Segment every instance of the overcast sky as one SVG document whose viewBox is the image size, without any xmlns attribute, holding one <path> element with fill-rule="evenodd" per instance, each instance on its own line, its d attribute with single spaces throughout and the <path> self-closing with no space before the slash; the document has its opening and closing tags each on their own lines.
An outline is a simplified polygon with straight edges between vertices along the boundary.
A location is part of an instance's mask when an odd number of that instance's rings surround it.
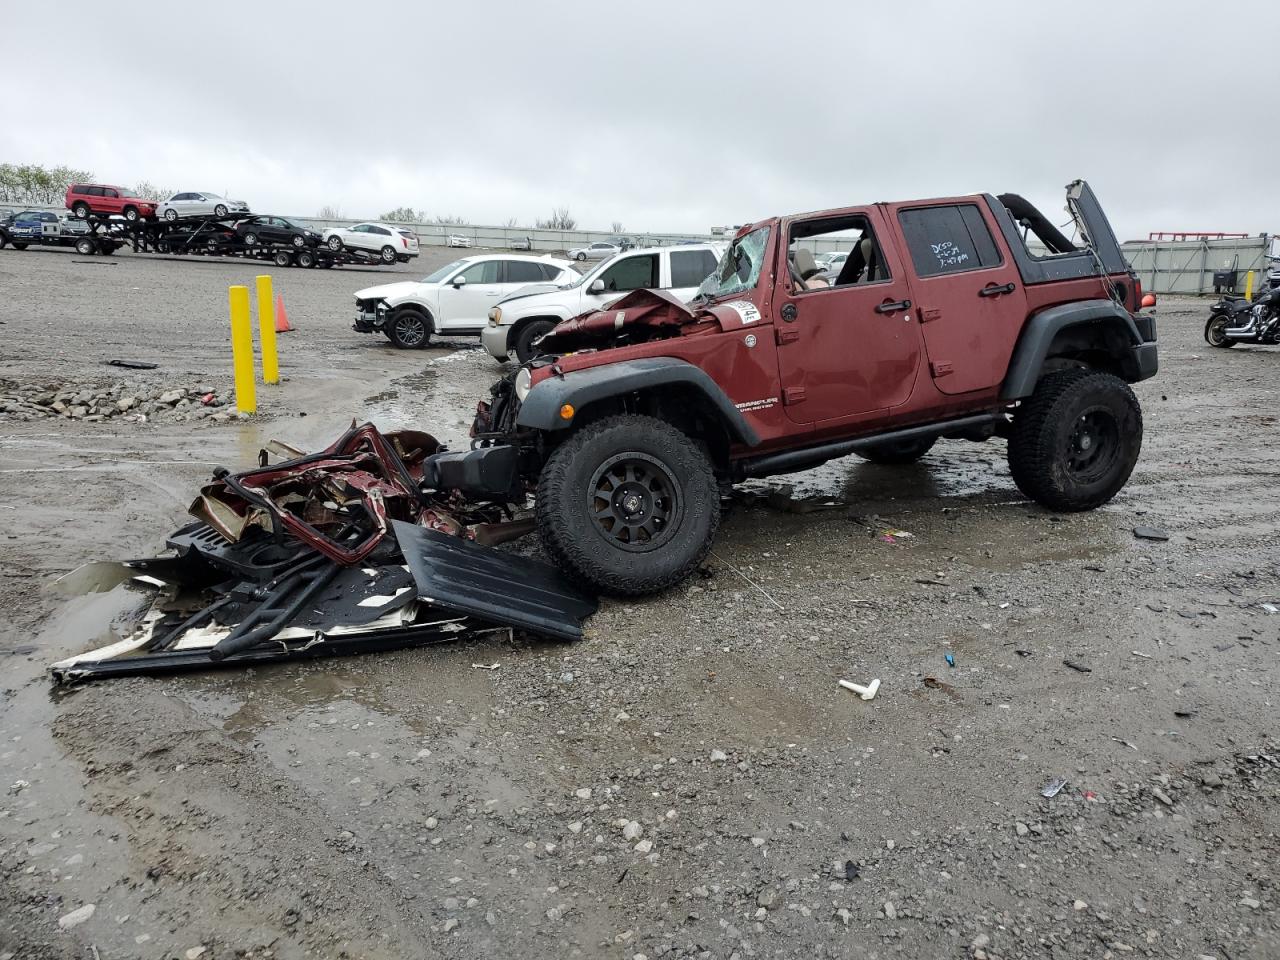
<svg viewBox="0 0 1280 960">
<path fill-rule="evenodd" d="M 480 223 L 528 222 L 566 205 L 585 228 L 696 232 L 771 215 L 878 201 L 986 191 L 1024 193 L 1061 223 L 1062 185 L 1079 176 L 1090 181 L 1123 240 L 1154 229 L 1278 231 L 1275 41 L 1280 5 L 1272 2 L 931 2 L 783 4 L 761 0 L 551 4 L 527 2 L 385 3 L 83 3 L 5 4 L 8 63 L 0 99 L 0 160 L 89 168 L 103 182 L 226 192 L 263 212 L 310 215 L 326 204 L 363 218 L 403 204 Z"/>
</svg>

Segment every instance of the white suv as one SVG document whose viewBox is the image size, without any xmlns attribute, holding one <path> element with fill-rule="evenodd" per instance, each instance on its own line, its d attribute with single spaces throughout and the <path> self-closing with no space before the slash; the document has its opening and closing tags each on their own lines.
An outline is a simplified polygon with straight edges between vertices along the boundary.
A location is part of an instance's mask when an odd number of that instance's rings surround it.
<svg viewBox="0 0 1280 960">
<path fill-rule="evenodd" d="M 399 282 L 359 290 L 355 294 L 357 313 L 353 329 L 362 332 L 382 332 L 399 348 L 421 348 L 427 345 L 432 333 L 475 336 L 482 331 L 490 307 L 501 299 L 523 288 L 553 290 L 560 284 L 573 282 L 579 275 L 570 262 L 558 259 L 512 254 L 467 256 L 440 268 L 420 281 Z"/>
<path fill-rule="evenodd" d="M 349 227 L 327 228 L 323 234 L 323 241 L 330 250 L 337 252 L 345 249 L 377 254 L 380 260 L 385 263 L 406 262 L 419 255 L 419 244 L 417 238 L 389 224 L 376 222 L 366 222 Z"/>
<path fill-rule="evenodd" d="M 526 290 L 510 295 L 488 312 L 488 324 L 481 333 L 482 344 L 489 353 L 500 361 L 505 361 L 512 352 L 521 364 L 536 355 L 536 341 L 562 321 L 602 307 L 627 292 L 637 289 L 666 289 L 685 301 L 693 297 L 702 281 L 713 272 L 724 250 L 723 244 L 689 244 L 666 247 L 630 250 L 600 264 L 572 283 L 550 291 Z"/>
</svg>

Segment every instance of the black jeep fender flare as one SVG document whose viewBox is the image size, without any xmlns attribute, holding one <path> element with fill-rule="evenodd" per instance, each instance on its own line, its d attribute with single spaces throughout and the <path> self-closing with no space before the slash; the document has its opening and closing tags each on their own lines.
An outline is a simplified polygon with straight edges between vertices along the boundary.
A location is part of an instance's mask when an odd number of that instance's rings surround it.
<svg viewBox="0 0 1280 960">
<path fill-rule="evenodd" d="M 1037 312 L 1028 320 L 1016 345 L 1001 390 L 1001 399 L 1016 400 L 1030 396 L 1034 391 L 1055 339 L 1061 331 L 1074 327 L 1112 328 L 1121 330 L 1130 348 L 1127 354 L 1118 358 L 1121 371 L 1128 382 L 1136 382 L 1154 376 L 1158 368 L 1156 341 L 1145 342 L 1132 316 L 1121 306 L 1109 300 L 1098 299 L 1081 301 L 1049 307 Z"/>
<path fill-rule="evenodd" d="M 565 430 L 573 423 L 560 417 L 561 407 L 567 403 L 579 411 L 595 401 L 659 387 L 678 385 L 690 388 L 706 399 L 720 417 L 732 441 L 753 447 L 759 443 L 758 435 L 717 383 L 703 370 L 685 361 L 667 356 L 624 361 L 550 377 L 538 383 L 524 399 L 516 419 L 517 426 L 547 431 Z"/>
</svg>

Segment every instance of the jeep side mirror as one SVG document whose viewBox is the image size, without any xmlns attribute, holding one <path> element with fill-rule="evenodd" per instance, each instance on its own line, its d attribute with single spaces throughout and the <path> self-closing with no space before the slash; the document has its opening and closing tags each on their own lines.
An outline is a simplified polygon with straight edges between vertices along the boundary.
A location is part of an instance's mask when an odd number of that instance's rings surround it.
<svg viewBox="0 0 1280 960">
<path fill-rule="evenodd" d="M 600 294 L 605 292 L 605 286 L 603 281 L 601 278 L 597 278 L 589 285 L 588 292 L 594 294 Z"/>
<path fill-rule="evenodd" d="M 457 289 L 463 286 L 467 283 L 465 276 L 458 275 L 451 282 L 453 287 Z"/>
</svg>

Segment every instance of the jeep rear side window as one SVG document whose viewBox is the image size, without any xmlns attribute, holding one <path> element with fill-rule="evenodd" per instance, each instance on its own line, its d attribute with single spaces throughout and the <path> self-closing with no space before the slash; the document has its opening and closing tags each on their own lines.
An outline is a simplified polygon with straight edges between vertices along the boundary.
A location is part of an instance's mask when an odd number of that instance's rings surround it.
<svg viewBox="0 0 1280 960">
<path fill-rule="evenodd" d="M 697 287 L 716 270 L 716 256 L 709 250 L 693 250 L 691 251 L 672 251 L 670 255 L 671 284 L 673 288 Z"/>
<path fill-rule="evenodd" d="M 637 289 L 650 289 L 659 287 L 657 254 L 629 257 L 617 262 L 601 275 L 606 292 L 625 292 Z"/>
<path fill-rule="evenodd" d="M 978 207 L 972 204 L 907 209 L 899 211 L 899 220 L 917 275 L 927 277 L 999 266 L 1002 258 Z"/>
</svg>

